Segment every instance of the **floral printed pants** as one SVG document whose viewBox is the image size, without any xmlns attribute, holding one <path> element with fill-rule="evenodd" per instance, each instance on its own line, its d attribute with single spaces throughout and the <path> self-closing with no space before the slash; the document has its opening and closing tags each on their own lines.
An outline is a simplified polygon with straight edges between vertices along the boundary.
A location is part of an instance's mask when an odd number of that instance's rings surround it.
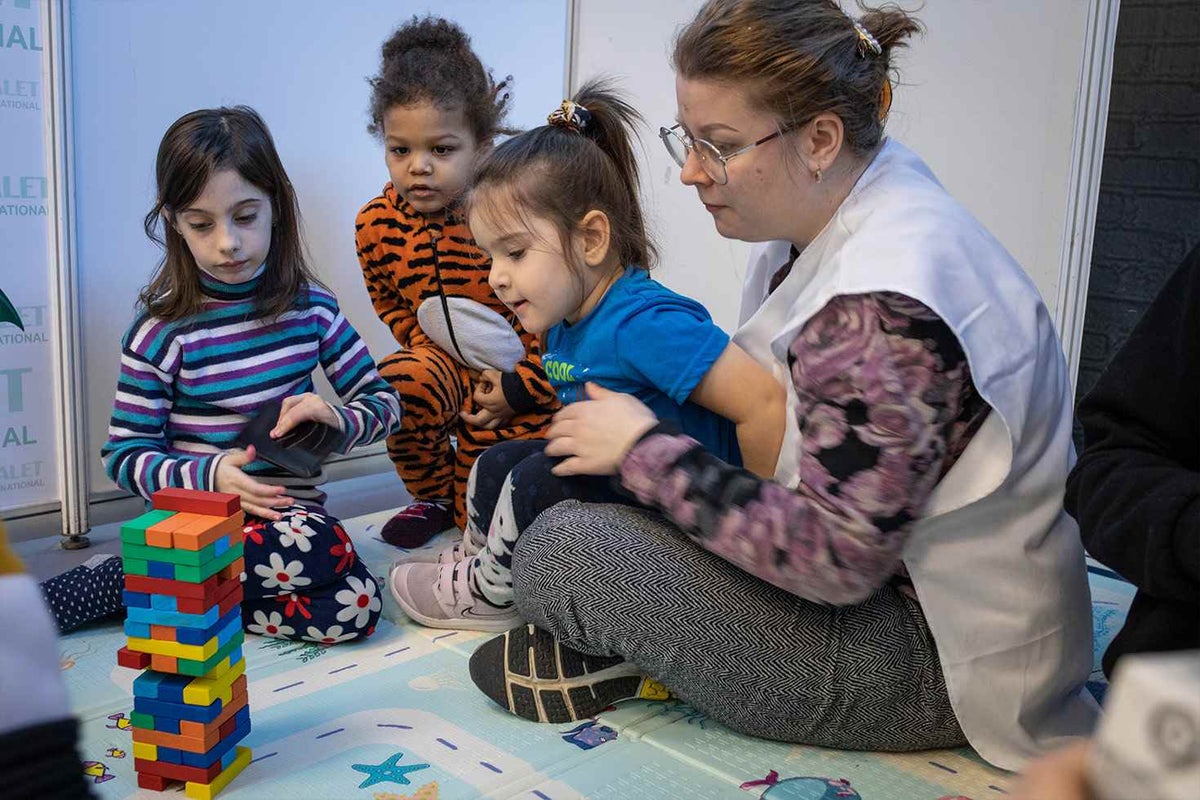
<svg viewBox="0 0 1200 800">
<path fill-rule="evenodd" d="M 282 520 L 274 522 L 247 515 L 245 528 L 245 577 L 242 610 L 243 625 L 248 632 L 278 638 L 305 640 L 328 644 L 368 637 L 373 632 L 382 607 L 379 589 L 367 566 L 358 558 L 352 542 L 339 521 L 319 510 L 296 505 L 282 512 Z"/>
<path fill-rule="evenodd" d="M 242 605 L 243 627 L 249 632 L 266 636 L 330 644 L 367 637 L 373 632 L 382 607 L 379 586 L 355 551 L 353 544 L 339 521 L 320 510 L 296 505 L 282 512 L 283 518 L 278 523 L 247 515 L 244 530 L 244 599 Z M 66 633 L 91 622 L 123 612 L 122 595 L 124 576 L 120 559 L 99 557 L 43 583 L 41 587 L 61 632 Z"/>
</svg>

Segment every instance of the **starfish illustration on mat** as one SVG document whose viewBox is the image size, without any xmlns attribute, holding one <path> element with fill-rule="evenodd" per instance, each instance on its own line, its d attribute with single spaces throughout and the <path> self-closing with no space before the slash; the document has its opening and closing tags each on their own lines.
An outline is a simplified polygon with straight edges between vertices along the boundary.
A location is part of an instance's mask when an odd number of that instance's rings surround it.
<svg viewBox="0 0 1200 800">
<path fill-rule="evenodd" d="M 428 764 L 420 764 L 400 766 L 398 762 L 404 756 L 403 752 L 397 752 L 379 765 L 353 764 L 352 769 L 369 775 L 358 787 L 362 788 L 384 782 L 392 782 L 408 786 L 411 782 L 405 774 L 422 769 L 429 768 Z"/>
</svg>

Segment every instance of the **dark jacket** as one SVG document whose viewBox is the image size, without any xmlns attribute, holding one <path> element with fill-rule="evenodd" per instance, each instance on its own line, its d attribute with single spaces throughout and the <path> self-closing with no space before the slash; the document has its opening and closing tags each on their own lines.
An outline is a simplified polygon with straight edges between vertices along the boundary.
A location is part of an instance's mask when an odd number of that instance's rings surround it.
<svg viewBox="0 0 1200 800">
<path fill-rule="evenodd" d="M 1104 655 L 1104 672 L 1110 674 L 1117 658 L 1127 653 L 1200 648 L 1200 250 L 1197 246 L 1166 284 L 1091 392 L 1082 401 L 1077 412 L 1084 429 L 1085 447 L 1067 482 L 1065 506 L 1079 523 L 1084 544 L 1091 555 L 1118 572 L 1138 588 L 1125 624 Z"/>
</svg>

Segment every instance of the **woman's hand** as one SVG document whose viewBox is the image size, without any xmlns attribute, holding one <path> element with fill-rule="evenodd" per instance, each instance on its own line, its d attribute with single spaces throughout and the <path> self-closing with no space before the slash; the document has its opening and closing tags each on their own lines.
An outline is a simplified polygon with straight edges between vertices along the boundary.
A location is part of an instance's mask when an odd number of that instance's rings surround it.
<svg viewBox="0 0 1200 800">
<path fill-rule="evenodd" d="M 282 402 L 279 416 L 275 427 L 271 430 L 270 435 L 273 439 L 281 437 L 297 425 L 306 421 L 320 422 L 340 430 L 342 426 L 338 415 L 326 401 L 318 395 L 310 392 L 285 398 Z"/>
<path fill-rule="evenodd" d="M 217 466 L 215 485 L 216 491 L 240 495 L 242 510 L 249 514 L 276 521 L 282 518 L 281 514 L 272 509 L 281 507 L 286 508 L 294 503 L 294 499 L 285 495 L 285 487 L 263 483 L 246 474 L 241 468 L 255 460 L 255 448 L 251 445 L 246 450 L 236 449 L 227 450 Z"/>
<path fill-rule="evenodd" d="M 471 373 L 475 386 L 473 393 L 473 399 L 477 409 L 472 415 L 464 411 L 460 415 L 463 420 L 475 427 L 491 430 L 498 428 L 514 416 L 514 411 L 509 405 L 502 389 L 501 374 L 498 370 L 486 369 L 476 373 Z"/>
<path fill-rule="evenodd" d="M 561 476 L 578 474 L 593 475 L 611 475 L 617 472 L 625 456 L 635 443 L 659 421 L 653 412 L 633 396 L 608 390 L 589 382 L 586 387 L 588 400 L 572 403 L 556 414 L 546 436 L 549 442 L 545 451 L 547 455 L 566 458 L 552 469 L 553 473 Z"/>
</svg>

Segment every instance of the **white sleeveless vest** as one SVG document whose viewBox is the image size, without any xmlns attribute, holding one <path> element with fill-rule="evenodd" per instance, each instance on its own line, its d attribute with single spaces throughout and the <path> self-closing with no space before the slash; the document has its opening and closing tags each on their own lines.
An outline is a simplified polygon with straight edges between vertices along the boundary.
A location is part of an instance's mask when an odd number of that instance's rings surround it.
<svg viewBox="0 0 1200 800">
<path fill-rule="evenodd" d="M 1030 757 L 1093 729 L 1098 706 L 1083 687 L 1093 665 L 1091 607 L 1083 549 L 1075 523 L 1061 508 L 1065 480 L 1073 461 L 1071 388 L 1061 347 L 1048 312 L 1035 286 L 998 241 L 942 188 L 927 166 L 909 149 L 889 139 L 829 223 L 799 257 L 785 280 L 768 298 L 767 281 L 789 258 L 791 244 L 776 241 L 755 247 L 743 293 L 742 326 L 733 339 L 761 363 L 768 365 L 789 391 L 788 420 L 775 479 L 793 488 L 799 483 L 796 399 L 787 366 L 787 349 L 803 325 L 834 296 L 891 290 L 923 302 L 951 327 L 965 351 L 977 390 L 993 410 L 952 469 L 937 485 L 902 554 L 936 642 L 952 705 L 965 735 L 982 757 L 1001 768 L 1018 770 Z"/>
</svg>

